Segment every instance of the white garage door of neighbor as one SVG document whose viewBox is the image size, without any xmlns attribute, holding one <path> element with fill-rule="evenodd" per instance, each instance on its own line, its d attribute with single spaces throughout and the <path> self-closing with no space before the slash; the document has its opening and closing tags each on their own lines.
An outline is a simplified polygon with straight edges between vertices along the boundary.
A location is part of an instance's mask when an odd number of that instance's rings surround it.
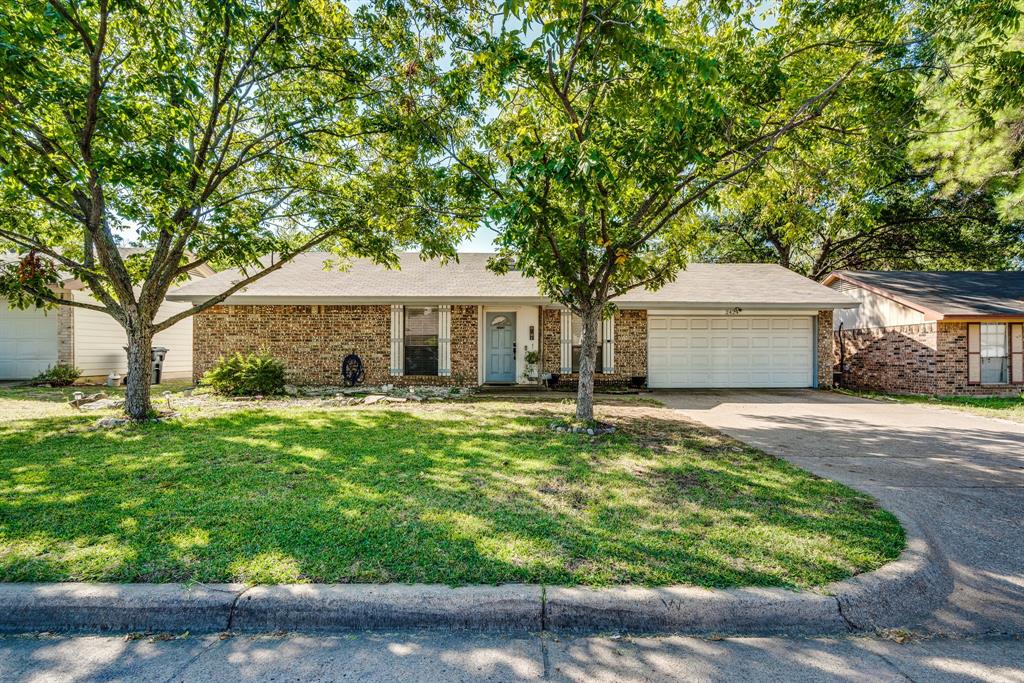
<svg viewBox="0 0 1024 683">
<path fill-rule="evenodd" d="M 0 379 L 27 379 L 35 376 L 57 362 L 57 312 L 52 310 L 45 313 L 39 309 L 19 310 L 10 310 L 5 299 L 0 299 Z"/>
<path fill-rule="evenodd" d="M 649 368 L 648 385 L 655 388 L 788 388 L 811 387 L 814 382 L 814 319 L 809 316 L 766 316 L 762 317 L 702 316 L 650 316 L 648 320 Z"/>
</svg>

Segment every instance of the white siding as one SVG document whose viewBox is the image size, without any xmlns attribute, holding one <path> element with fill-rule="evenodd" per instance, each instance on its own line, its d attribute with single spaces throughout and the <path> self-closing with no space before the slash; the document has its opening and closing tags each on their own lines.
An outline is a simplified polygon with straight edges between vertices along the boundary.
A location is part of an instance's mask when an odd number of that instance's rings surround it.
<svg viewBox="0 0 1024 683">
<path fill-rule="evenodd" d="M 893 300 L 857 286 L 851 286 L 847 282 L 842 292 L 846 295 L 860 302 L 860 306 L 853 309 L 837 309 L 833 318 L 835 330 L 842 322 L 844 330 L 855 329 L 887 327 L 917 324 L 925 322 L 925 314 Z M 843 281 L 839 280 L 831 286 L 837 290 L 836 284 Z"/>
<path fill-rule="evenodd" d="M 123 375 L 127 370 L 127 361 L 124 347 L 127 342 L 126 334 L 119 324 L 107 314 L 80 308 L 74 308 L 75 351 L 75 365 L 82 370 L 84 376 L 105 376 L 114 371 Z M 192 318 L 188 317 L 170 328 L 156 335 L 153 345 L 169 348 L 163 372 L 165 378 L 192 377 Z M 157 323 L 192 306 L 189 302 L 164 302 L 156 318 Z M 96 303 L 91 296 L 83 292 L 75 292 L 75 300 Z"/>
<path fill-rule="evenodd" d="M 15 310 L 9 309 L 7 299 L 0 298 L 0 379 L 30 379 L 51 366 L 57 363 L 58 355 L 57 326 L 57 311 L 53 309 L 45 311 L 40 309 Z"/>
</svg>

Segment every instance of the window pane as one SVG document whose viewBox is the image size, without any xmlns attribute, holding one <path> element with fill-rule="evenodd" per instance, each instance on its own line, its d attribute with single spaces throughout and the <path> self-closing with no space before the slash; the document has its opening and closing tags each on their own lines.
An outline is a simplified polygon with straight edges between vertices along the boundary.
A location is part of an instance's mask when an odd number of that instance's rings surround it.
<svg viewBox="0 0 1024 683">
<path fill-rule="evenodd" d="M 981 380 L 982 384 L 1004 384 L 1008 383 L 1008 360 L 1005 358 L 994 358 L 982 357 L 981 362 Z"/>
<path fill-rule="evenodd" d="M 405 307 L 405 375 L 438 375 L 438 331 L 439 321 L 437 308 L 432 307 Z"/>
<path fill-rule="evenodd" d="M 577 344 L 572 347 L 572 373 L 578 373 L 579 371 L 581 352 L 581 346 Z M 603 345 L 599 343 L 597 347 L 597 352 L 595 366 L 595 373 L 603 373 Z"/>
<path fill-rule="evenodd" d="M 571 317 L 571 331 L 572 343 L 575 347 L 581 345 L 582 333 L 582 318 L 574 314 Z"/>
<path fill-rule="evenodd" d="M 1003 384 L 1008 383 L 1008 349 L 1007 324 L 981 324 L 981 383 L 986 384 Z"/>
<path fill-rule="evenodd" d="M 981 324 L 981 356 L 993 358 L 1007 356 L 1007 326 L 1004 324 Z"/>
</svg>

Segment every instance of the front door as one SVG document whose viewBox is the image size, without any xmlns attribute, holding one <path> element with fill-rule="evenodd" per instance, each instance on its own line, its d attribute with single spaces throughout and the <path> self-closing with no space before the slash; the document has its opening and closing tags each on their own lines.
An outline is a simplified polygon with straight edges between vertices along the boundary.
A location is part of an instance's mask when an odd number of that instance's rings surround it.
<svg viewBox="0 0 1024 683">
<path fill-rule="evenodd" d="M 486 332 L 486 381 L 497 383 L 514 383 L 516 378 L 515 366 L 516 344 L 515 330 L 516 326 L 516 313 L 487 313 L 486 318 L 487 327 Z"/>
</svg>

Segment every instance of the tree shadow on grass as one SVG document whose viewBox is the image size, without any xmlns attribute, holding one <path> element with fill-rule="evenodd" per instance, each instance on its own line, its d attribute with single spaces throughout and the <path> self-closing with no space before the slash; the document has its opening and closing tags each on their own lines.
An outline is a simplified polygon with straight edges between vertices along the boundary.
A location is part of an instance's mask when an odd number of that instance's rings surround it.
<svg viewBox="0 0 1024 683">
<path fill-rule="evenodd" d="M 427 582 L 455 584 L 517 582 L 604 585 L 612 583 L 789 586 L 819 585 L 874 566 L 897 555 L 903 535 L 895 521 L 863 496 L 712 433 L 659 417 L 619 415 L 623 433 L 597 439 L 547 430 L 552 413 L 541 405 L 508 409 L 451 405 L 430 408 L 237 412 L 183 423 L 167 423 L 115 431 L 69 432 L 70 419 L 41 419 L 0 430 L 0 577 L 5 580 Z"/>
</svg>

